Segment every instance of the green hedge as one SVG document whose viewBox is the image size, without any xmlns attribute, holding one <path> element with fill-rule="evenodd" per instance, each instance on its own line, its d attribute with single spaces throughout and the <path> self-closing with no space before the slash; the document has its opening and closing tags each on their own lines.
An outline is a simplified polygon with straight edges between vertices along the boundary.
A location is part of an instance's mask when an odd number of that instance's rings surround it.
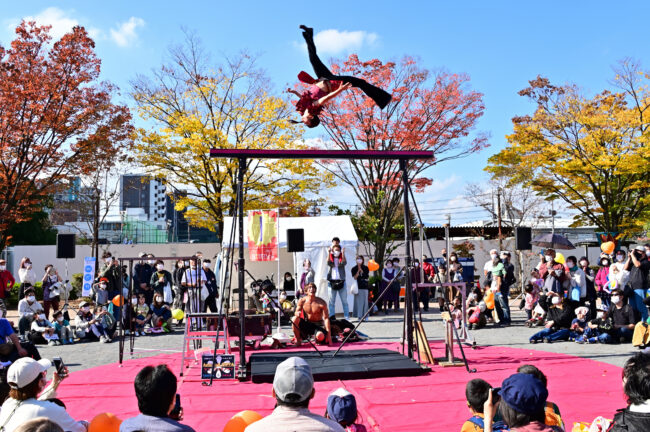
<svg viewBox="0 0 650 432">
<path fill-rule="evenodd" d="M 71 282 L 72 289 L 69 296 L 69 300 L 76 300 L 81 294 L 82 282 L 83 274 L 77 273 L 72 275 Z M 7 308 L 17 308 L 18 302 L 20 283 L 16 282 L 10 292 L 5 299 Z M 34 284 L 36 298 L 38 301 L 42 301 L 43 297 L 42 281 L 39 281 Z"/>
</svg>

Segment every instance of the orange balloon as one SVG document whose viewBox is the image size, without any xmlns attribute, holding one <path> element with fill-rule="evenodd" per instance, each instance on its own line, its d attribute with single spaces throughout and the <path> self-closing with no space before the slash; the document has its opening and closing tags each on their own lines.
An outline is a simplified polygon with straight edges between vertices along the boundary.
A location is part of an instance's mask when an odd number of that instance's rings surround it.
<svg viewBox="0 0 650 432">
<path fill-rule="evenodd" d="M 244 432 L 244 431 L 248 425 L 243 418 L 237 416 L 233 416 L 226 424 L 224 427 L 223 432 Z"/>
<path fill-rule="evenodd" d="M 248 425 L 249 425 L 263 418 L 263 416 L 256 412 L 251 410 L 245 410 L 236 414 L 235 417 L 239 417 L 243 419 L 246 423 Z"/>
<path fill-rule="evenodd" d="M 113 414 L 111 413 L 101 413 L 93 418 L 89 425 L 88 432 L 118 432 L 122 421 Z"/>
<path fill-rule="evenodd" d="M 368 261 L 368 267 L 369 271 L 375 271 L 379 269 L 379 264 L 373 259 L 372 259 Z"/>
<path fill-rule="evenodd" d="M 120 307 L 124 305 L 124 300 L 122 295 L 116 295 L 112 300 L 112 302 L 115 306 Z"/>
<path fill-rule="evenodd" d="M 612 254 L 614 251 L 615 247 L 615 243 L 610 241 L 609 241 L 601 244 L 601 249 L 604 253 L 608 254 Z"/>
</svg>

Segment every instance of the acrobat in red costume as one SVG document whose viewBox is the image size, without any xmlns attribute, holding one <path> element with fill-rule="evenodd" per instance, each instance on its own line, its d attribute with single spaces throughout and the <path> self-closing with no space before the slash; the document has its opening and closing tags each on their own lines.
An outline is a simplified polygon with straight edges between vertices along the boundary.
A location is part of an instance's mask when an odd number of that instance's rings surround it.
<svg viewBox="0 0 650 432">
<path fill-rule="evenodd" d="M 390 102 L 391 98 L 390 94 L 360 78 L 349 76 L 338 76 L 333 74 L 322 62 L 318 57 L 313 39 L 313 29 L 302 25 L 300 27 L 303 31 L 303 36 L 307 44 L 310 61 L 318 79 L 315 79 L 302 70 L 298 76 L 299 81 L 310 84 L 310 88 L 301 93 L 289 88 L 287 91 L 294 94 L 300 98 L 296 103 L 296 110 L 302 114 L 302 122 L 311 128 L 318 126 L 320 122 L 319 115 L 325 105 L 349 87 L 358 87 L 382 109 Z"/>
</svg>

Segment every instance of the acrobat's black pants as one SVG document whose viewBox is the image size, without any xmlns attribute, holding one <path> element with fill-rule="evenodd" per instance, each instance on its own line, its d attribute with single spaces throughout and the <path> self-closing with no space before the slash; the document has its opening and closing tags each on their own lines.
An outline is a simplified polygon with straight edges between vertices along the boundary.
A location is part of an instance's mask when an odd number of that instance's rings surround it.
<svg viewBox="0 0 650 432">
<path fill-rule="evenodd" d="M 382 109 L 391 101 L 391 95 L 387 92 L 375 86 L 360 78 L 352 76 L 342 76 L 334 75 L 321 61 L 317 54 L 315 45 L 313 39 L 313 35 L 307 32 L 303 31 L 303 36 L 307 44 L 310 62 L 318 78 L 322 78 L 330 80 L 336 80 L 351 84 L 352 86 L 360 89 L 378 105 Z"/>
</svg>

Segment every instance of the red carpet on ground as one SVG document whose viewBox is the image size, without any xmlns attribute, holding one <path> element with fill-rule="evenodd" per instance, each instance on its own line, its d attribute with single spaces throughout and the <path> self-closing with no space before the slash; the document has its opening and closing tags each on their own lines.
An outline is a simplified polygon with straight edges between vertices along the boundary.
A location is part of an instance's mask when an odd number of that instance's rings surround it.
<svg viewBox="0 0 650 432">
<path fill-rule="evenodd" d="M 316 395 L 310 406 L 311 411 L 324 414 L 327 395 L 337 387 L 345 387 L 357 397 L 361 421 L 372 431 L 459 431 L 463 422 L 470 417 L 465 400 L 464 391 L 467 381 L 473 378 L 483 378 L 496 387 L 520 365 L 530 363 L 540 367 L 548 377 L 550 397 L 560 408 L 569 430 L 574 421 L 590 421 L 600 414 L 611 419 L 617 409 L 625 406 L 621 383 L 621 368 L 600 362 L 566 355 L 532 350 L 497 347 L 480 347 L 466 350 L 470 366 L 477 369 L 477 373 L 469 374 L 464 367 L 447 367 L 433 366 L 432 372 L 422 376 L 322 382 L 316 382 Z M 137 401 L 134 394 L 133 382 L 138 371 L 144 366 L 165 363 L 178 375 L 180 364 L 180 354 L 166 354 L 161 356 L 129 360 L 121 367 L 116 363 L 72 373 L 61 385 L 59 395 L 74 418 L 91 420 L 98 413 L 111 412 L 124 419 L 138 414 Z M 253 410 L 265 416 L 271 412 L 275 402 L 271 395 L 271 384 L 254 384 L 250 382 L 218 381 L 211 387 L 201 386 L 199 366 L 192 366 L 178 383 L 184 410 L 184 422 L 198 431 L 220 431 L 233 414 L 246 409 Z M 346 349 L 371 348 L 398 349 L 399 344 L 369 343 L 350 344 Z M 442 357 L 444 344 L 434 342 L 431 346 L 434 356 Z"/>
</svg>

